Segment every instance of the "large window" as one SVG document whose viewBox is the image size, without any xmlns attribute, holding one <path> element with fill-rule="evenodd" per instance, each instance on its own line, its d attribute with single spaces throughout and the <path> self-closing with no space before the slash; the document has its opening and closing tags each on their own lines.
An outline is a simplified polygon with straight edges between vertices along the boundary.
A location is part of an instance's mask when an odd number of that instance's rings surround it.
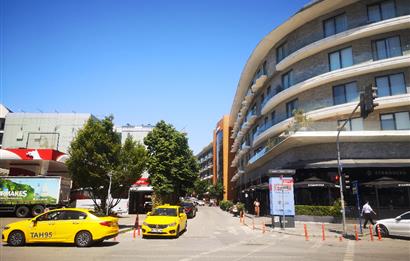
<svg viewBox="0 0 410 261">
<path fill-rule="evenodd" d="M 336 105 L 351 102 L 357 100 L 358 98 L 357 84 L 356 82 L 352 82 L 346 84 L 334 86 L 333 89 L 333 97 L 334 105 Z"/>
<path fill-rule="evenodd" d="M 381 129 L 384 130 L 409 130 L 410 128 L 410 113 L 408 112 L 397 112 L 395 113 L 382 114 L 380 115 Z"/>
<path fill-rule="evenodd" d="M 363 119 L 361 118 L 355 118 L 348 120 L 348 121 L 345 126 L 345 130 L 348 131 L 357 131 L 364 130 L 363 123 Z M 343 124 L 345 120 L 341 120 L 337 122 L 339 126 L 343 125 Z"/>
<path fill-rule="evenodd" d="M 292 70 L 288 72 L 283 75 L 282 76 L 282 85 L 283 89 L 286 89 L 293 85 L 293 72 Z"/>
<path fill-rule="evenodd" d="M 286 42 L 282 44 L 278 47 L 277 48 L 276 53 L 277 59 L 277 63 L 278 63 L 285 58 L 288 54 L 288 47 L 287 42 Z"/>
<path fill-rule="evenodd" d="M 350 47 L 348 48 L 342 49 L 335 52 L 329 54 L 329 63 L 330 71 L 346 67 L 353 65 L 352 48 Z"/>
<path fill-rule="evenodd" d="M 376 78 L 376 83 L 378 94 L 379 97 L 397 95 L 406 93 L 406 86 L 405 82 L 404 75 L 403 73 L 399 73 L 397 74 L 393 74 L 385 76 L 377 77 Z"/>
<path fill-rule="evenodd" d="M 372 42 L 373 52 L 373 59 L 376 60 L 384 59 L 398 56 L 402 56 L 402 52 L 400 40 L 399 36 L 394 36 L 396 37 L 393 37 L 382 39 L 377 40 Z"/>
<path fill-rule="evenodd" d="M 298 99 L 295 99 L 291 101 L 286 104 L 287 119 L 288 118 L 289 118 L 293 116 L 293 114 L 294 110 L 298 109 Z"/>
<path fill-rule="evenodd" d="M 368 13 L 368 21 L 371 22 L 381 21 L 382 20 L 392 18 L 396 16 L 396 12 L 395 3 L 393 0 L 388 0 L 390 1 L 384 1 L 376 4 L 370 5 L 369 5 L 367 9 Z"/>
<path fill-rule="evenodd" d="M 342 14 L 328 19 L 323 22 L 324 34 L 325 37 L 327 37 L 341 32 L 347 30 L 347 19 L 346 14 Z"/>
</svg>

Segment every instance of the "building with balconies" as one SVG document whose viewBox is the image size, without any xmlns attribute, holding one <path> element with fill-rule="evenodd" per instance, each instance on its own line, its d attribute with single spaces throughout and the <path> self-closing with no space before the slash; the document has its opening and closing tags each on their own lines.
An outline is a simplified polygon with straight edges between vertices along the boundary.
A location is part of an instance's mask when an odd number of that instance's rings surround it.
<svg viewBox="0 0 410 261">
<path fill-rule="evenodd" d="M 197 157 L 200 166 L 199 175 L 200 179 L 203 180 L 208 180 L 211 184 L 213 181 L 213 143 L 211 142 L 198 153 L 196 157 Z"/>
<path fill-rule="evenodd" d="M 269 213 L 268 178 L 272 173 L 288 170 L 293 174 L 295 185 L 295 204 L 330 205 L 340 196 L 336 181 L 338 176 L 336 141 L 338 128 L 349 116 L 358 103 L 360 94 L 367 85 L 376 86 L 378 91 L 377 106 L 367 119 L 360 118 L 360 111 L 354 114 L 340 134 L 340 149 L 343 171 L 351 181 L 358 181 L 361 198 L 369 200 L 381 216 L 410 208 L 410 4 L 408 0 L 324 0 L 311 2 L 263 38 L 252 52 L 242 72 L 231 109 L 230 119 L 233 159 L 231 164 L 236 170 L 230 182 L 238 191 L 238 199 L 249 202 L 258 197 L 262 202 L 261 213 Z M 335 184 L 327 190 L 317 186 L 298 188 L 296 184 L 310 179 Z M 347 214 L 353 216 L 356 202 L 351 190 L 347 190 L 345 199 L 348 207 Z"/>
</svg>

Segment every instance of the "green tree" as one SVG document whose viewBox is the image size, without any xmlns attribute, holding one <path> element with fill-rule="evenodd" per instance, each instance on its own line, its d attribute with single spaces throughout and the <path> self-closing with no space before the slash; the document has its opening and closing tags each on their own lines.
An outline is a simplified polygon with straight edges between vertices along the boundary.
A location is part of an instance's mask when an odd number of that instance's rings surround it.
<svg viewBox="0 0 410 261">
<path fill-rule="evenodd" d="M 215 198 L 219 200 L 223 199 L 224 189 L 222 182 L 217 182 L 217 183 L 210 186 L 209 185 L 208 191 L 211 198 Z"/>
<path fill-rule="evenodd" d="M 128 191 L 133 182 L 141 177 L 141 173 L 145 170 L 146 154 L 144 146 L 139 145 L 132 141 L 130 137 L 127 138 L 124 146 L 121 146 L 121 140 L 119 134 L 114 131 L 113 117 L 109 116 L 100 121 L 94 118 L 90 118 L 82 129 L 78 133 L 72 142 L 68 151 L 69 157 L 66 163 L 73 182 L 73 188 L 84 188 L 90 190 L 92 199 L 97 209 L 105 212 L 107 208 L 108 190 L 110 177 L 109 179 L 108 173 L 112 176 L 111 195 L 116 196 L 121 191 Z M 119 201 L 114 202 L 111 197 L 108 203 L 109 212 Z M 100 204 L 96 201 L 100 198 Z"/>
<path fill-rule="evenodd" d="M 208 191 L 208 189 L 211 184 L 209 180 L 204 180 L 198 179 L 194 182 L 194 186 L 193 190 L 197 196 L 199 198 L 203 198 L 203 197 Z"/>
<path fill-rule="evenodd" d="M 150 174 L 150 181 L 154 191 L 154 204 L 169 203 L 176 203 L 179 197 L 185 195 L 189 189 L 193 188 L 195 180 L 197 180 L 199 168 L 197 161 L 188 145 L 188 140 L 185 134 L 177 131 L 173 126 L 162 121 L 156 124 L 154 129 L 145 137 L 144 142 L 147 147 L 148 155 L 148 171 Z"/>
</svg>

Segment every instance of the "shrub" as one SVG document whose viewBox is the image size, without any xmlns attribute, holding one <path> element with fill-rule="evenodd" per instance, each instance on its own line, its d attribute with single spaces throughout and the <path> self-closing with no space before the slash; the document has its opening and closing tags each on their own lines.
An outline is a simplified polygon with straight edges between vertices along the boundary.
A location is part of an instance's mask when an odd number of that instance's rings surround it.
<svg viewBox="0 0 410 261">
<path fill-rule="evenodd" d="M 229 200 L 224 200 L 220 201 L 219 205 L 222 210 L 227 211 L 233 206 L 233 202 Z"/>
<path fill-rule="evenodd" d="M 238 202 L 236 205 L 238 209 L 239 213 L 240 212 L 245 210 L 245 206 L 244 203 Z"/>
<path fill-rule="evenodd" d="M 317 206 L 301 205 L 297 205 L 295 206 L 295 210 L 297 215 L 321 216 L 332 216 L 337 217 L 341 215 L 341 205 L 340 200 L 336 200 L 333 206 Z"/>
</svg>

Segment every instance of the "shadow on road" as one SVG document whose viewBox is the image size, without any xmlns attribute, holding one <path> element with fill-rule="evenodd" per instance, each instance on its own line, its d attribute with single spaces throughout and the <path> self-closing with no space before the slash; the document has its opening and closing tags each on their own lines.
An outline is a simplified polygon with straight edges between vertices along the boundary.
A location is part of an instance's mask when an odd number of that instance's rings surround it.
<svg viewBox="0 0 410 261">
<path fill-rule="evenodd" d="M 65 247 L 80 248 L 76 246 L 76 245 L 68 243 L 32 243 L 21 246 L 26 248 L 33 247 Z M 115 241 L 103 241 L 105 242 L 95 243 L 89 247 L 85 247 L 85 248 L 106 247 L 110 247 L 119 244 L 119 242 Z M 11 246 L 7 244 L 3 244 L 3 247 L 18 248 L 20 247 L 17 247 Z"/>
</svg>

